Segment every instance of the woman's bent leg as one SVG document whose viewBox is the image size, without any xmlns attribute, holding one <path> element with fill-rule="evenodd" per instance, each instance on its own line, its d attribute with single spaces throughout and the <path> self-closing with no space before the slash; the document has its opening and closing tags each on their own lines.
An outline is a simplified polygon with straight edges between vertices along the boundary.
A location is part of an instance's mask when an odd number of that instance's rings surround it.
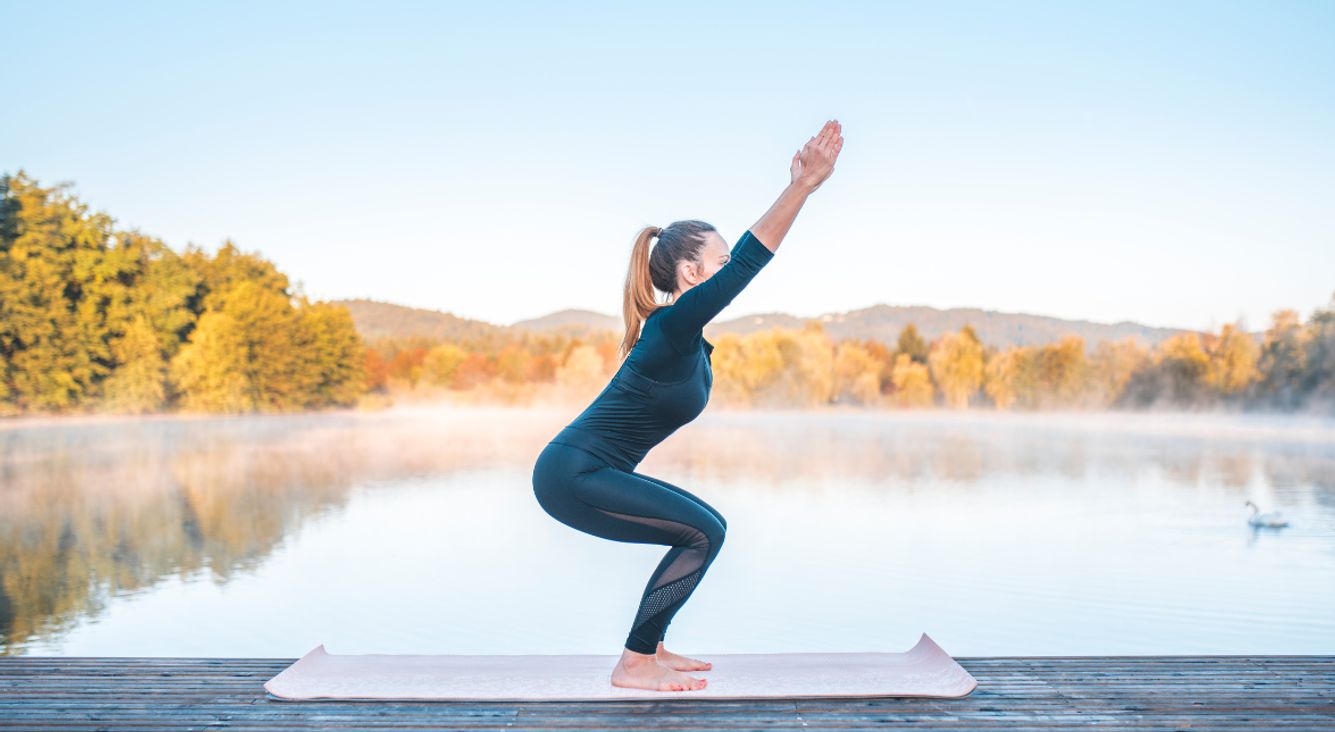
<svg viewBox="0 0 1335 732">
<path fill-rule="evenodd" d="M 724 525 L 714 513 L 697 502 L 657 482 L 615 468 L 590 456 L 587 465 L 576 454 L 557 451 L 556 455 L 540 457 L 535 476 L 535 491 L 544 509 L 561 522 L 595 536 L 623 542 L 663 544 L 671 547 L 652 573 L 642 593 L 641 600 L 624 646 L 637 653 L 653 654 L 668 623 L 694 591 L 721 548 L 725 535 Z"/>
<path fill-rule="evenodd" d="M 720 522 L 726 533 L 727 521 L 720 512 L 702 499 L 685 489 L 656 477 L 637 472 L 632 472 L 636 476 L 651 481 L 667 489 L 675 492 L 695 502 L 708 511 Z M 664 640 L 667 629 L 675 613 L 674 608 L 666 617 L 662 624 L 658 639 L 659 643 Z M 685 603 L 684 598 L 678 603 Z"/>
<path fill-rule="evenodd" d="M 687 490 L 659 478 L 641 473 L 632 471 L 632 475 L 654 482 L 685 497 L 686 497 L 700 505 L 714 515 L 717 520 L 722 524 L 726 531 L 727 521 L 719 511 L 699 497 Z"/>
</svg>

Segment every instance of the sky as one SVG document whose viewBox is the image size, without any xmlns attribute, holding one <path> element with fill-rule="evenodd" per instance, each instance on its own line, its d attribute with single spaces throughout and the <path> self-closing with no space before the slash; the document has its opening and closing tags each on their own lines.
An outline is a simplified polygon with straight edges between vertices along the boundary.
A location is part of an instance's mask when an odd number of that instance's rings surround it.
<svg viewBox="0 0 1335 732">
<path fill-rule="evenodd" d="M 0 66 L 0 173 L 26 172 L 46 186 L 64 180 L 88 206 L 181 249 L 189 242 L 213 251 L 227 238 L 270 259 L 313 299 L 370 298 L 504 324 L 574 307 L 618 316 L 633 237 L 641 227 L 697 218 L 713 224 L 731 245 L 788 186 L 790 157 L 828 119 L 840 119 L 846 140 L 833 176 L 808 199 L 776 256 L 719 318 L 774 311 L 809 317 L 885 304 L 980 308 L 1079 319 L 1213 330 L 1230 321 L 1258 331 L 1283 307 L 1307 317 L 1335 293 L 1335 2 L 514 3 L 72 3 L 0 1 L 7 62 Z"/>
</svg>

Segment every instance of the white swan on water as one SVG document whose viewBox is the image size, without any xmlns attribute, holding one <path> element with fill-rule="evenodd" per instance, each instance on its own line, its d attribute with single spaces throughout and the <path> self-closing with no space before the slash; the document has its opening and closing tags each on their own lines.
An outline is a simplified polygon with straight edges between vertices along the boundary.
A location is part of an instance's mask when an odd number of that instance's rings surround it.
<svg viewBox="0 0 1335 732">
<path fill-rule="evenodd" d="M 1247 522 L 1253 526 L 1276 527 L 1281 527 L 1288 526 L 1289 522 L 1283 518 L 1279 512 L 1259 513 L 1259 508 L 1251 500 L 1247 500 L 1244 505 L 1251 507 L 1252 513 Z"/>
</svg>

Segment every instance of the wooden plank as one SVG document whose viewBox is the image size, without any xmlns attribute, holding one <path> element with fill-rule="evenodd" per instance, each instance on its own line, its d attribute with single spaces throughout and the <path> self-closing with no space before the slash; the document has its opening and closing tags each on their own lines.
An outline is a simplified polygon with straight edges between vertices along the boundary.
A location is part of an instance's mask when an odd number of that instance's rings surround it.
<svg viewBox="0 0 1335 732">
<path fill-rule="evenodd" d="M 193 729 L 267 730 L 344 729 L 528 729 L 597 730 L 638 728 L 673 729 L 852 729 L 900 724 L 923 730 L 972 729 L 1044 730 L 1084 727 L 1132 730 L 1199 727 L 1219 730 L 1290 729 L 1335 729 L 1335 656 L 1212 656 L 956 657 L 979 681 L 979 689 L 964 699 L 897 698 L 756 700 L 690 700 L 686 691 L 665 701 L 585 702 L 297 702 L 268 699 L 261 684 L 297 659 L 26 657 L 0 659 L 0 727 L 40 730 Z"/>
</svg>

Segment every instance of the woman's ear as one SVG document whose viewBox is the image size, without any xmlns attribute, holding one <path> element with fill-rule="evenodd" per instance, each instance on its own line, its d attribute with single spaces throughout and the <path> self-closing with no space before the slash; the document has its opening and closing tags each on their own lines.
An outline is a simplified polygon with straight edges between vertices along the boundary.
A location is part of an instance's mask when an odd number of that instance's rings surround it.
<svg viewBox="0 0 1335 732">
<path fill-rule="evenodd" d="M 678 284 L 683 286 L 682 289 L 684 289 L 688 286 L 693 286 L 693 281 L 695 276 L 692 263 L 686 259 L 679 261 L 677 266 L 678 280 Z"/>
</svg>

